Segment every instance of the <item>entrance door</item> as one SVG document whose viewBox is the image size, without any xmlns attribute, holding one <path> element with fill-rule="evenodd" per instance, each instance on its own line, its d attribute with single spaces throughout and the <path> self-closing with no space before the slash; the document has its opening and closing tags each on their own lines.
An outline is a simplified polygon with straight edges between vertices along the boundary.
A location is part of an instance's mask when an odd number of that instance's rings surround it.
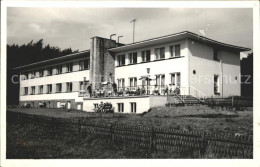
<svg viewBox="0 0 260 167">
<path fill-rule="evenodd" d="M 67 109 L 71 109 L 71 102 L 69 100 L 67 103 Z"/>
</svg>

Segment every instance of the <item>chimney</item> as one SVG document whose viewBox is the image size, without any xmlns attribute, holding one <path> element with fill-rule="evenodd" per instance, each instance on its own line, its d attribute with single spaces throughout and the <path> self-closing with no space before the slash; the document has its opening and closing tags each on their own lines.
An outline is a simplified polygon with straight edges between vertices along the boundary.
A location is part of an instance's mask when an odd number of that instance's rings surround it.
<svg viewBox="0 0 260 167">
<path fill-rule="evenodd" d="M 108 51 L 108 49 L 115 47 L 116 47 L 116 42 L 115 40 L 98 37 L 94 37 L 92 38 L 91 39 L 90 58 L 90 82 L 92 85 L 92 89 L 98 89 L 102 88 L 102 87 L 101 83 L 104 82 L 108 81 L 112 74 L 113 77 L 115 72 L 115 68 L 114 57 Z"/>
</svg>

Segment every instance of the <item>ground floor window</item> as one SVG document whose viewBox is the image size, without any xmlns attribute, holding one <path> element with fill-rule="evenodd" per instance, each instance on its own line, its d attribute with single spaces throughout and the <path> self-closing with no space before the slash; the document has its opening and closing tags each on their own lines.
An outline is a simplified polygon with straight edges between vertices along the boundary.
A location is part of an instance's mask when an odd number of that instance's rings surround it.
<svg viewBox="0 0 260 167">
<path fill-rule="evenodd" d="M 97 109 L 98 107 L 98 103 L 94 103 L 94 109 Z"/>
<path fill-rule="evenodd" d="M 131 102 L 130 105 L 130 109 L 131 113 L 136 113 L 136 102 Z"/>
<path fill-rule="evenodd" d="M 124 112 L 124 103 L 117 103 L 118 107 L 118 112 Z"/>
<path fill-rule="evenodd" d="M 219 75 L 214 75 L 214 93 L 215 95 L 219 95 L 220 94 L 219 83 L 220 79 L 219 81 Z"/>
</svg>

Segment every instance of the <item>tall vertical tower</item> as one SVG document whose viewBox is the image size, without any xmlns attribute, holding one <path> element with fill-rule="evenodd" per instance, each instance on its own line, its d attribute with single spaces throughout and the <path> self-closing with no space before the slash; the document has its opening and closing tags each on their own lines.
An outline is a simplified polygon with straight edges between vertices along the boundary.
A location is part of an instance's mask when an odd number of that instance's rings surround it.
<svg viewBox="0 0 260 167">
<path fill-rule="evenodd" d="M 102 87 L 101 83 L 104 82 L 109 81 L 110 75 L 114 76 L 115 70 L 114 56 L 108 52 L 108 49 L 115 47 L 116 47 L 116 41 L 114 40 L 98 37 L 95 37 L 91 38 L 90 58 L 90 82 L 92 85 L 92 89 L 99 89 Z"/>
</svg>

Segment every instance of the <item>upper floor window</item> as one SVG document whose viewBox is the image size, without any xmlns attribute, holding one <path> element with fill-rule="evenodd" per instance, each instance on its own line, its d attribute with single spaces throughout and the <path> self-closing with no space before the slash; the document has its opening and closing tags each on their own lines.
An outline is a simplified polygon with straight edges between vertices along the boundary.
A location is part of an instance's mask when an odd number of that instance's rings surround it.
<svg viewBox="0 0 260 167">
<path fill-rule="evenodd" d="M 44 73 L 44 71 L 45 70 L 41 69 L 39 71 L 39 77 L 43 77 Z"/>
<path fill-rule="evenodd" d="M 180 57 L 180 44 L 172 46 L 170 46 L 170 56 L 173 57 Z"/>
<path fill-rule="evenodd" d="M 31 89 L 31 94 L 34 95 L 35 93 L 35 86 L 32 86 Z"/>
<path fill-rule="evenodd" d="M 85 59 L 87 60 L 83 60 L 79 62 L 79 70 L 89 69 L 90 62 L 89 59 Z"/>
<path fill-rule="evenodd" d="M 67 87 L 67 91 L 66 89 L 67 92 L 72 92 L 72 82 L 68 82 L 66 83 Z"/>
<path fill-rule="evenodd" d="M 135 77 L 131 78 L 129 78 L 130 82 L 130 87 L 136 87 L 137 85 L 137 78 Z"/>
<path fill-rule="evenodd" d="M 57 74 L 61 74 L 62 72 L 62 65 L 58 65 L 57 68 Z"/>
<path fill-rule="evenodd" d="M 125 81 L 123 77 L 122 79 L 118 79 L 118 87 L 119 91 L 124 89 L 125 85 Z"/>
<path fill-rule="evenodd" d="M 217 48 L 213 48 L 213 60 L 219 61 L 220 60 L 218 54 L 218 49 Z"/>
<path fill-rule="evenodd" d="M 28 95 L 28 87 L 24 87 L 24 95 Z"/>
<path fill-rule="evenodd" d="M 165 48 L 163 47 L 159 48 L 155 48 L 155 52 L 156 60 L 163 59 L 165 58 Z"/>
<path fill-rule="evenodd" d="M 67 72 L 71 72 L 73 68 L 73 63 L 71 62 L 72 63 L 68 63 L 66 64 Z"/>
<path fill-rule="evenodd" d="M 29 73 L 27 72 L 22 74 L 23 75 L 23 79 L 26 80 L 28 79 Z"/>
<path fill-rule="evenodd" d="M 150 57 L 151 55 L 150 50 L 146 50 L 141 52 L 142 56 L 142 62 L 149 62 L 150 61 Z"/>
<path fill-rule="evenodd" d="M 58 92 L 58 93 L 62 91 L 62 85 L 63 84 L 60 83 L 56 84 L 56 92 Z"/>
<path fill-rule="evenodd" d="M 118 62 L 118 66 L 122 66 L 125 65 L 125 54 L 121 55 L 118 55 L 117 58 Z"/>
<path fill-rule="evenodd" d="M 52 84 L 48 84 L 47 87 L 47 93 L 51 93 L 52 91 Z"/>
<path fill-rule="evenodd" d="M 39 88 L 39 94 L 43 94 L 43 85 L 40 85 Z"/>
<path fill-rule="evenodd" d="M 52 67 L 49 67 L 47 70 L 47 74 L 48 76 L 52 75 Z"/>
<path fill-rule="evenodd" d="M 137 52 L 133 52 L 135 53 L 129 53 L 129 63 L 132 64 L 136 64 L 137 62 Z"/>
</svg>

